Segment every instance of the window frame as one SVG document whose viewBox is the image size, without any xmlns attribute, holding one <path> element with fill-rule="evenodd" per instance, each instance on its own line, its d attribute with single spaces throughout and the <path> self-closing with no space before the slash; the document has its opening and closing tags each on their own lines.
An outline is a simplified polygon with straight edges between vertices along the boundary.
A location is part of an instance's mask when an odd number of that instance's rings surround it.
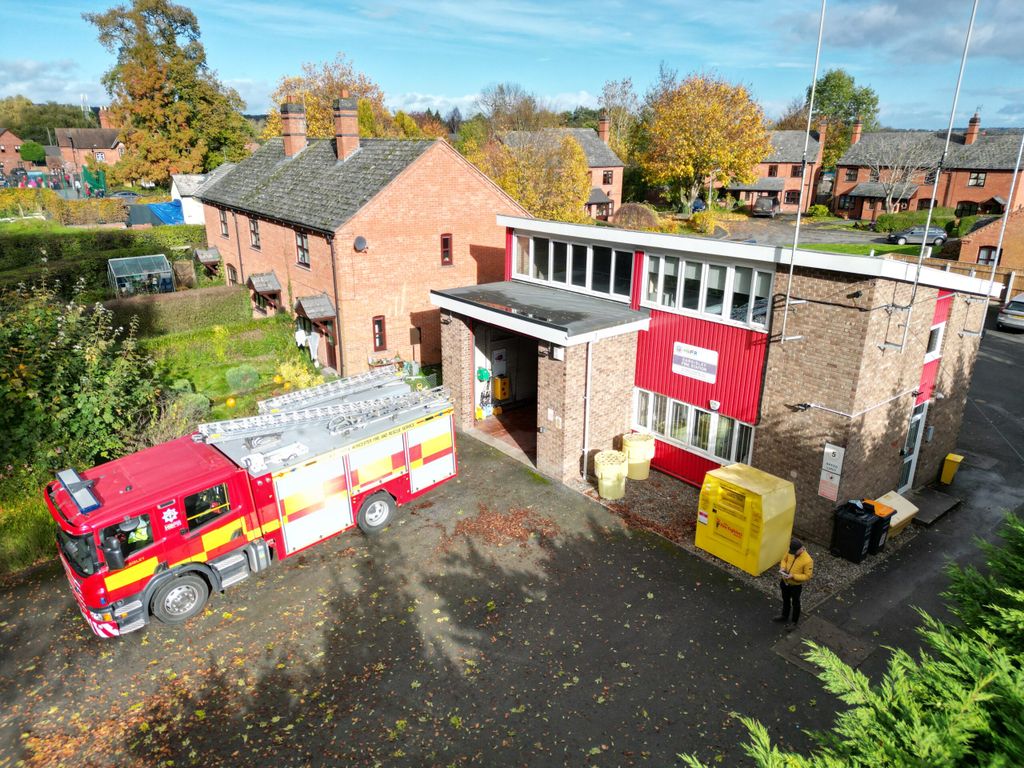
<svg viewBox="0 0 1024 768">
<path fill-rule="evenodd" d="M 186 535 L 192 535 L 211 523 L 220 519 L 231 511 L 230 495 L 226 481 L 182 496 L 181 506 L 185 520 Z M 216 507 L 211 507 L 203 512 L 209 512 L 214 509 L 221 510 L 216 514 L 206 518 L 193 526 L 188 514 L 187 499 L 210 491 L 216 488 L 223 488 L 224 502 Z"/>
<path fill-rule="evenodd" d="M 631 426 L 635 431 L 652 435 L 656 439 L 723 465 L 736 462 L 749 464 L 752 458 L 756 430 L 755 426 L 732 417 L 673 398 L 654 391 L 634 386 L 631 408 Z M 724 457 L 716 453 L 719 429 L 724 420 L 731 421 L 728 456 Z M 671 436 L 679 409 L 685 409 L 685 439 Z M 700 423 L 707 423 L 706 447 L 702 448 L 696 439 Z M 655 428 L 656 408 L 664 402 L 664 412 L 660 431 Z M 741 457 L 740 452 L 744 434 L 750 437 L 746 441 L 747 455 Z"/>
<path fill-rule="evenodd" d="M 853 210 L 855 205 L 853 196 L 849 195 L 840 195 L 837 204 L 837 210 L 849 211 Z"/>
<path fill-rule="evenodd" d="M 220 236 L 226 238 L 230 238 L 227 216 L 227 211 L 224 209 L 219 209 Z"/>
<path fill-rule="evenodd" d="M 849 182 L 856 182 L 859 177 L 859 168 L 853 167 L 846 167 L 845 172 L 844 181 Z"/>
<path fill-rule="evenodd" d="M 942 322 L 931 326 L 926 344 L 924 360 L 926 364 L 938 359 L 942 358 L 942 348 L 944 341 L 946 322 Z M 934 350 L 932 348 L 932 337 L 936 338 Z"/>
<path fill-rule="evenodd" d="M 226 264 L 226 272 L 227 284 L 230 286 L 239 285 L 237 269 L 231 264 Z"/>
<path fill-rule="evenodd" d="M 970 187 L 976 187 L 981 188 L 985 186 L 987 175 L 987 171 L 970 171 L 967 186 Z"/>
<path fill-rule="evenodd" d="M 372 317 L 371 325 L 371 329 L 373 348 L 373 352 L 381 352 L 387 350 L 386 316 L 382 315 L 378 315 Z"/>
<path fill-rule="evenodd" d="M 997 246 L 980 246 L 978 250 L 977 263 L 980 266 L 990 266 L 1000 260 L 1002 248 L 997 249 Z"/>
<path fill-rule="evenodd" d="M 604 170 L 602 173 L 602 185 L 614 185 L 614 170 Z"/>
<path fill-rule="evenodd" d="M 583 242 L 570 238 L 536 235 L 516 235 L 516 253 L 513 259 L 513 278 L 538 284 L 554 286 L 558 288 L 629 304 L 632 292 L 632 273 L 636 257 L 635 250 L 613 243 L 601 243 Z M 609 292 L 593 289 L 594 247 L 609 249 L 611 253 Z M 554 279 L 554 243 L 566 244 L 567 252 L 567 280 L 560 281 Z M 629 258 L 628 278 L 629 290 L 625 293 L 615 292 L 616 276 L 619 266 L 619 253 L 628 254 Z M 577 283 L 577 260 L 583 254 L 585 265 L 583 286 Z M 541 262 L 536 250 L 537 240 L 545 241 L 547 245 L 547 258 Z M 535 268 L 538 264 L 542 265 L 545 276 L 541 278 Z M 523 239 L 528 239 L 529 253 L 523 252 Z M 524 274 L 520 268 L 525 260 L 528 271 Z M 579 249 L 585 249 L 585 253 L 579 254 Z"/>
<path fill-rule="evenodd" d="M 256 250 L 260 250 L 261 248 L 260 242 L 259 221 L 258 219 L 250 217 L 248 220 L 249 224 L 250 247 Z"/>
<path fill-rule="evenodd" d="M 309 246 L 308 233 L 297 231 L 295 232 L 296 254 L 296 265 L 311 270 L 311 264 Z"/>
<path fill-rule="evenodd" d="M 779 168 L 778 164 L 769 164 L 767 170 L 767 176 L 773 178 L 778 176 L 778 172 Z"/>
<path fill-rule="evenodd" d="M 784 195 L 784 204 L 789 205 L 799 205 L 800 190 L 785 190 Z"/>
<path fill-rule="evenodd" d="M 798 164 L 793 164 L 791 168 L 791 178 L 802 178 L 803 174 L 803 169 L 802 162 Z"/>
<path fill-rule="evenodd" d="M 440 235 L 440 256 L 441 266 L 453 266 L 454 262 L 453 257 L 453 235 L 450 233 L 444 233 Z"/>
</svg>

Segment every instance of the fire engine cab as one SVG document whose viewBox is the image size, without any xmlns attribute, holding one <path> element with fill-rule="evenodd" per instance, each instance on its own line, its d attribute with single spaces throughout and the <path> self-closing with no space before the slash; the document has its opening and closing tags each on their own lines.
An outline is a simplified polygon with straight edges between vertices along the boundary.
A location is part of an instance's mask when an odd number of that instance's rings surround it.
<svg viewBox="0 0 1024 768">
<path fill-rule="evenodd" d="M 357 525 L 369 535 L 386 527 L 399 506 L 457 474 L 451 400 L 443 388 L 417 391 L 392 372 L 371 372 L 259 402 L 259 415 L 200 425 L 195 433 L 98 466 L 80 474 L 73 469 L 62 470 L 46 488 L 46 502 L 57 525 L 57 549 L 82 614 L 97 636 L 110 637 L 140 629 L 154 616 L 166 623 L 181 623 L 201 612 L 211 592 L 224 590 L 273 564 Z"/>
</svg>

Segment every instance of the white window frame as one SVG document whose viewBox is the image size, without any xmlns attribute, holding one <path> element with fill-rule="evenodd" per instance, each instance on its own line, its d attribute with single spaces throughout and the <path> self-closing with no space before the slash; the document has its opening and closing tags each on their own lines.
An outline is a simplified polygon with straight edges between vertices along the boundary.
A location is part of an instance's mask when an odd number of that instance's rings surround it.
<svg viewBox="0 0 1024 768">
<path fill-rule="evenodd" d="M 220 234 L 222 237 L 229 238 L 229 233 L 227 215 L 226 209 L 219 209 L 219 216 Z"/>
<path fill-rule="evenodd" d="M 640 306 L 692 317 L 766 333 L 771 313 L 770 305 L 773 285 L 774 272 L 766 269 L 761 265 L 744 263 L 729 264 L 703 258 L 689 258 L 683 253 L 666 252 L 662 253 L 645 253 L 642 284 L 639 288 Z M 750 303 L 744 321 L 735 320 L 731 318 L 735 271 L 738 267 L 751 269 Z M 711 266 L 725 267 L 726 275 L 723 302 L 722 315 L 707 313 L 708 278 Z M 701 288 L 697 310 L 681 307 L 684 289 L 685 273 L 687 264 L 700 264 Z M 676 307 L 661 303 L 664 285 L 665 271 L 663 267 L 665 258 L 677 258 L 679 262 L 676 297 Z M 769 275 L 769 283 L 764 324 L 753 322 L 753 314 L 757 297 L 755 291 L 759 272 Z M 653 301 L 648 298 L 647 289 L 652 259 L 659 259 L 657 299 Z"/>
<path fill-rule="evenodd" d="M 694 454 L 723 465 L 738 462 L 750 464 L 757 429 L 752 425 L 737 419 L 675 399 L 657 392 L 634 386 L 631 408 L 631 425 L 635 431 L 653 435 L 656 439 Z M 727 459 L 714 454 L 714 449 L 720 418 L 730 418 L 734 424 L 729 455 Z M 698 447 L 692 443 L 697 420 L 698 413 L 710 414 L 708 444 L 709 450 Z M 686 440 L 681 440 L 669 436 L 674 411 L 678 407 L 687 408 L 686 431 Z M 655 431 L 651 428 L 656 397 L 666 398 L 665 425 L 665 433 Z M 749 452 L 748 456 L 738 456 L 741 428 L 746 426 L 750 431 Z M 646 424 L 642 423 L 639 411 L 641 393 L 647 393 Z"/>
<path fill-rule="evenodd" d="M 513 278 L 541 285 L 548 285 L 575 292 L 629 304 L 632 287 L 632 277 L 636 256 L 636 250 L 617 246 L 616 244 L 586 243 L 571 239 L 537 235 L 522 235 L 529 238 L 528 273 L 524 274 L 518 270 L 518 258 L 513 258 L 512 269 Z M 593 290 L 593 249 L 595 245 L 608 248 L 611 252 L 610 292 Z M 630 280 L 630 291 L 625 294 L 614 292 L 617 255 L 619 251 L 629 253 L 631 257 Z M 586 281 L 585 287 L 576 285 L 572 282 L 573 250 L 574 246 L 584 246 L 587 254 Z M 553 246 L 555 242 L 564 243 L 567 248 L 566 282 L 555 281 L 551 277 L 553 270 Z M 535 275 L 535 242 L 538 237 L 548 241 L 547 268 L 548 278 L 540 278 Z M 518 241 L 515 248 L 519 248 Z"/>
<path fill-rule="evenodd" d="M 100 151 L 97 151 L 93 154 L 95 154 L 95 158 L 96 160 L 101 162 L 105 162 L 105 153 Z"/>
<path fill-rule="evenodd" d="M 930 352 L 926 349 L 924 360 L 926 364 L 938 359 L 942 357 L 942 348 L 944 340 L 944 335 L 946 324 L 945 321 L 930 327 L 928 341 L 930 342 L 932 332 L 938 330 L 939 332 L 936 347 L 934 351 Z"/>
</svg>

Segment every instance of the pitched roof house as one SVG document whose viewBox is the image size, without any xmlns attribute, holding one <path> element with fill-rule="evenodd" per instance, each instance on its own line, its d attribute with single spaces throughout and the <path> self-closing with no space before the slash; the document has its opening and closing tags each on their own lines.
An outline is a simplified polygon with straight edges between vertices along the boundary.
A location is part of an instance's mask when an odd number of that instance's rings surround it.
<svg viewBox="0 0 1024 768">
<path fill-rule="evenodd" d="M 60 153 L 66 167 L 70 168 L 79 173 L 90 158 L 95 162 L 113 165 L 121 159 L 124 151 L 124 144 L 118 138 L 120 131 L 115 128 L 56 128 L 55 132 Z"/>
<path fill-rule="evenodd" d="M 979 115 L 974 114 L 965 132 L 953 134 L 934 200 L 935 206 L 955 208 L 959 217 L 979 213 L 1001 213 L 1008 204 L 1012 210 L 1024 205 L 1024 190 L 1019 179 L 1013 201 L 1008 199 L 1021 136 L 1021 130 L 981 131 Z M 936 165 L 941 157 L 945 142 L 945 131 L 875 131 L 862 134 L 861 123 L 855 123 L 850 147 L 837 162 L 833 204 L 836 214 L 850 218 L 875 218 L 884 211 L 884 193 L 881 182 L 886 157 L 895 147 L 921 147 L 928 164 Z M 900 209 L 926 210 L 932 200 L 933 177 L 928 171 L 915 174 L 894 197 Z"/>
<path fill-rule="evenodd" d="M 183 217 L 186 224 L 205 224 L 202 202 L 200 198 L 201 192 L 234 167 L 235 163 L 224 163 L 206 174 L 171 174 L 171 200 L 181 200 Z"/>
<path fill-rule="evenodd" d="M 396 357 L 427 364 L 440 363 L 439 312 L 429 303 L 429 288 L 500 279 L 504 269 L 505 229 L 496 224 L 495 213 L 525 211 L 443 140 L 360 139 L 355 100 L 345 95 L 334 103 L 335 138 L 306 140 L 304 107 L 294 103 L 282 104 L 283 137 L 271 140 L 197 192 L 203 204 L 209 246 L 219 249 L 229 283 L 248 285 L 256 313 L 288 312 L 296 317 L 297 339 L 309 347 L 313 359 L 346 375 L 360 372 L 377 360 Z"/>
<path fill-rule="evenodd" d="M 800 199 L 801 178 L 807 178 L 803 206 L 804 212 L 816 201 L 814 192 L 820 172 L 826 127 L 823 123 L 817 131 L 812 131 L 807 142 L 807 171 L 804 177 L 802 164 L 804 155 L 805 132 L 798 130 L 777 130 L 769 132 L 773 150 L 756 168 L 757 179 L 749 183 L 735 183 L 728 185 L 727 192 L 743 202 L 751 203 L 758 197 L 767 196 L 779 201 L 781 213 L 795 213 L 799 207 Z"/>
<path fill-rule="evenodd" d="M 532 131 L 509 131 L 498 138 L 509 147 L 544 146 L 561 142 L 567 135 L 577 140 L 583 149 L 591 175 L 591 193 L 585 205 L 587 214 L 591 217 L 606 220 L 613 215 L 622 202 L 623 163 L 608 145 L 609 123 L 608 118 L 602 117 L 597 132 L 588 128 L 551 128 Z"/>
<path fill-rule="evenodd" d="M 20 150 L 23 140 L 7 128 L 0 126 L 0 173 L 8 174 L 16 168 L 31 165 L 22 161 L 20 154 Z"/>
</svg>

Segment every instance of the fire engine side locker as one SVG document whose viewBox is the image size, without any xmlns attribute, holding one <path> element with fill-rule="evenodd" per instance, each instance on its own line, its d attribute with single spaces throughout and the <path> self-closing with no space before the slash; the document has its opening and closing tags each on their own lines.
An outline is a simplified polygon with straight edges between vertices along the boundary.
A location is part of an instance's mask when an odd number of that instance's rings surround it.
<svg viewBox="0 0 1024 768">
<path fill-rule="evenodd" d="M 347 456 L 341 451 L 335 451 L 316 458 L 302 465 L 278 472 L 272 476 L 278 501 L 278 510 L 286 556 L 337 533 L 354 524 L 348 480 Z"/>
<path fill-rule="evenodd" d="M 452 414 L 448 412 L 440 415 L 408 430 L 406 436 L 409 454 L 410 493 L 416 493 L 455 475 L 456 471 L 454 443 L 454 427 Z"/>
</svg>

